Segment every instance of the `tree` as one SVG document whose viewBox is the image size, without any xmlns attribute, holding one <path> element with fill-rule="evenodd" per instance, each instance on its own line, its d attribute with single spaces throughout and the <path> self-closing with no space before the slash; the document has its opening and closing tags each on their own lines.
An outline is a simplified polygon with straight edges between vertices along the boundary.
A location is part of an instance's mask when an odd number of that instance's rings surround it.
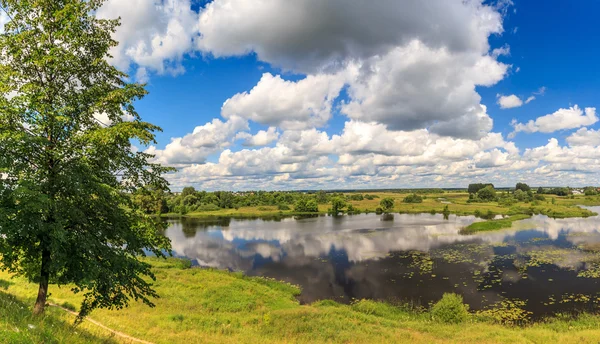
<svg viewBox="0 0 600 344">
<path fill-rule="evenodd" d="M 330 212 L 335 215 L 340 214 L 338 213 L 343 212 L 343 210 L 346 206 L 346 201 L 339 197 L 334 197 L 331 201 L 331 205 Z"/>
<path fill-rule="evenodd" d="M 385 198 L 380 201 L 380 205 L 382 209 L 384 212 L 388 212 L 393 209 L 395 202 L 393 198 Z"/>
<path fill-rule="evenodd" d="M 191 195 L 195 195 L 196 193 L 196 191 L 194 187 L 183 187 L 181 195 L 185 198 L 187 196 Z"/>
<path fill-rule="evenodd" d="M 468 192 L 471 194 L 475 194 L 480 190 L 488 186 L 494 187 L 493 184 L 487 183 L 488 184 L 480 183 L 476 183 L 474 184 L 469 184 L 468 188 Z"/>
<path fill-rule="evenodd" d="M 297 212 L 303 213 L 318 212 L 318 205 L 316 200 L 314 199 L 308 199 L 304 197 L 301 197 L 296 203 L 293 209 Z"/>
<path fill-rule="evenodd" d="M 155 278 L 148 264 L 138 258 L 150 252 L 161 258 L 170 248 L 169 240 L 158 232 L 164 226 L 160 221 L 144 214 L 132 200 L 131 194 L 147 185 L 167 191 L 168 185 L 161 175 L 171 170 L 150 162 L 151 155 L 131 149 L 132 140 L 146 146 L 154 142 L 154 132 L 161 129 L 143 121 L 134 109 L 133 102 L 146 94 L 143 84 L 127 83 L 127 76 L 107 63 L 109 49 L 117 44 L 111 37 L 119 20 L 100 20 L 93 16 L 102 0 L 0 0 L 0 6 L 9 19 L 0 35 L 0 176 L 0 261 L 2 269 L 24 276 L 40 284 L 34 314 L 43 314 L 50 283 L 73 284 L 73 292 L 84 293 L 79 320 L 95 308 L 123 308 L 131 298 L 152 305 L 149 297 L 157 296 L 149 280 Z"/>
<path fill-rule="evenodd" d="M 494 201 L 496 198 L 496 193 L 495 189 L 491 186 L 486 186 L 486 187 L 482 189 L 477 192 L 477 196 L 480 200 L 485 201 Z"/>
<path fill-rule="evenodd" d="M 540 186 L 539 188 L 538 186 L 537 193 L 538 194 L 544 194 L 544 189 Z"/>
<path fill-rule="evenodd" d="M 516 190 L 521 190 L 525 192 L 527 192 L 531 190 L 531 189 L 527 184 L 523 183 L 517 183 L 515 189 Z"/>
</svg>

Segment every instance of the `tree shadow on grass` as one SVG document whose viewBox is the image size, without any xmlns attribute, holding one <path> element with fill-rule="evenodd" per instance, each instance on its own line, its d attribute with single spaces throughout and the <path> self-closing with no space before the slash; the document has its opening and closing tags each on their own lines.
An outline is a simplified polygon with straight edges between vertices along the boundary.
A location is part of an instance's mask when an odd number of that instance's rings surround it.
<svg viewBox="0 0 600 344">
<path fill-rule="evenodd" d="M 9 286 L 13 285 L 15 283 L 2 279 L 0 279 L 0 289 L 7 290 Z"/>
<path fill-rule="evenodd" d="M 23 302 L 23 301 L 11 294 L 0 291 L 0 328 L 12 329 L 9 331 L 0 331 L 0 337 L 4 337 L 8 336 L 8 342 L 38 342 L 59 343 L 64 342 L 118 344 L 109 333 L 105 336 L 99 337 L 89 332 L 85 329 L 61 318 L 59 312 L 63 312 L 62 310 L 52 309 L 49 307 L 44 315 L 40 317 L 35 317 L 32 315 L 31 304 Z M 5 288 L 14 283 L 0 279 L 0 288 Z"/>
</svg>

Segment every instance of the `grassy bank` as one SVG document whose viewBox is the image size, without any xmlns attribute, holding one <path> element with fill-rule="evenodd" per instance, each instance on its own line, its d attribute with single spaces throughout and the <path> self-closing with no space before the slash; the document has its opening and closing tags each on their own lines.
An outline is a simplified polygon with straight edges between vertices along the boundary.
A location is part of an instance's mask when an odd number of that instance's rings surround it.
<svg viewBox="0 0 600 344">
<path fill-rule="evenodd" d="M 156 289 L 161 296 L 156 302 L 156 309 L 136 303 L 121 311 L 96 310 L 90 317 L 114 329 L 136 337 L 157 343 L 321 343 L 325 342 L 344 343 L 380 343 L 401 342 L 428 343 L 455 342 L 502 343 L 549 342 L 574 343 L 597 343 L 600 339 L 600 317 L 585 315 L 575 320 L 555 320 L 518 327 L 495 323 L 493 318 L 470 314 L 463 324 L 446 324 L 433 319 L 430 312 L 421 312 L 377 302 L 362 300 L 347 306 L 330 301 L 323 301 L 308 305 L 300 305 L 294 297 L 301 291 L 296 287 L 267 279 L 246 277 L 240 274 L 206 269 L 190 269 L 177 260 L 161 261 L 152 260 L 157 277 Z M 103 338 L 85 332 L 81 327 L 77 329 L 77 336 L 67 330 L 66 319 L 51 308 L 49 315 L 57 318 L 57 322 L 38 327 L 51 329 L 59 324 L 62 332 L 48 334 L 56 337 L 14 337 L 23 342 L 44 342 L 95 343 Z M 19 279 L 12 279 L 5 273 L 0 273 L 0 279 L 12 282 L 5 291 L 26 303 L 22 307 L 33 305 L 36 286 Z M 78 305 L 81 299 L 64 287 L 51 286 L 51 301 L 60 304 Z M 3 330 L 15 324 L 23 329 L 29 321 L 29 308 L 1 319 Z"/>
<path fill-rule="evenodd" d="M 442 213 L 447 205 L 449 213 L 459 215 L 476 215 L 499 214 L 507 215 L 528 214 L 543 214 L 554 218 L 583 217 L 592 216 L 596 214 L 577 205 L 600 206 L 600 196 L 577 196 L 572 199 L 568 197 L 547 196 L 545 201 L 521 202 L 508 206 L 499 204 L 498 202 L 470 203 L 468 193 L 462 192 L 431 194 L 426 194 L 422 203 L 404 203 L 403 199 L 410 194 L 398 193 L 370 193 L 379 197 L 370 200 L 366 199 L 359 201 L 347 201 L 360 213 L 375 213 L 382 198 L 394 198 L 395 205 L 391 212 L 400 213 Z M 278 210 L 277 206 L 259 206 L 255 207 L 241 207 L 237 209 L 221 209 L 212 211 L 194 212 L 189 213 L 184 216 L 199 218 L 220 217 L 241 217 L 282 216 L 305 215 L 305 213 L 298 213 L 292 210 Z M 318 214 L 326 214 L 329 208 L 330 204 L 320 204 Z M 164 216 L 180 216 L 177 214 L 164 214 Z"/>
<path fill-rule="evenodd" d="M 501 219 L 497 219 L 489 220 L 481 222 L 475 222 L 464 228 L 461 231 L 462 234 L 469 234 L 477 232 L 486 231 L 490 231 L 502 229 L 507 228 L 511 228 L 514 221 L 522 220 L 530 217 L 530 215 L 518 214 Z"/>
<path fill-rule="evenodd" d="M 0 343 L 9 343 L 13 344 L 18 343 L 83 343 L 121 343 L 115 340 L 110 333 L 90 324 L 85 323 L 77 327 L 73 326 L 74 316 L 70 315 L 59 309 L 50 307 L 45 315 L 39 319 L 31 315 L 31 302 L 25 303 L 20 299 L 11 294 L 4 292 L 0 292 Z"/>
</svg>

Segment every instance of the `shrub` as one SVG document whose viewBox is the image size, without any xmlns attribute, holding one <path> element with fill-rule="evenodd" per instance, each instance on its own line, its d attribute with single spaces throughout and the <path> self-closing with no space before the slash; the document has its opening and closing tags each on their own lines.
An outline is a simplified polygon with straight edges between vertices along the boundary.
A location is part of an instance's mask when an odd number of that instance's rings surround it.
<svg viewBox="0 0 600 344">
<path fill-rule="evenodd" d="M 486 202 L 492 201 L 496 199 L 496 192 L 493 186 L 486 186 L 485 188 L 481 189 L 477 192 L 477 198 L 483 201 L 488 201 Z"/>
<path fill-rule="evenodd" d="M 381 200 L 380 205 L 382 209 L 386 212 L 388 212 L 393 209 L 395 202 L 393 198 L 385 198 Z"/>
<path fill-rule="evenodd" d="M 431 314 L 434 320 L 445 323 L 456 324 L 464 322 L 468 317 L 468 305 L 464 304 L 462 296 L 452 293 L 445 293 L 440 301 L 434 304 L 431 310 Z"/>
<path fill-rule="evenodd" d="M 311 199 L 301 198 L 296 203 L 293 209 L 297 212 L 305 213 L 318 212 L 318 205 L 316 200 L 315 199 Z"/>
<path fill-rule="evenodd" d="M 196 210 L 199 211 L 215 211 L 220 210 L 220 207 L 214 204 L 210 203 L 211 204 L 205 204 L 198 206 Z"/>
<path fill-rule="evenodd" d="M 286 211 L 284 210 L 290 210 L 290 207 L 288 205 L 284 204 L 279 204 L 278 206 L 278 210 Z"/>
<path fill-rule="evenodd" d="M 405 203 L 421 203 L 423 202 L 423 198 L 420 196 L 416 194 L 412 194 L 407 196 L 403 199 L 404 204 Z"/>
</svg>

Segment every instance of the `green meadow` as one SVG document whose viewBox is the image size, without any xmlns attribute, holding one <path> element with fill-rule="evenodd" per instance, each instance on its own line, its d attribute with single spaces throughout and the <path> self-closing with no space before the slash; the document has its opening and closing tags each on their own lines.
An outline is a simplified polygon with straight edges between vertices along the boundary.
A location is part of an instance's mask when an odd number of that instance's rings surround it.
<svg viewBox="0 0 600 344">
<path fill-rule="evenodd" d="M 597 343 L 600 339 L 600 317 L 584 314 L 574 318 L 567 317 L 550 319 L 533 323 L 521 321 L 518 306 L 494 312 L 470 313 L 454 322 L 444 314 L 453 315 L 456 309 L 443 305 L 434 311 L 367 300 L 358 300 L 348 305 L 326 300 L 303 306 L 295 298 L 302 291 L 296 286 L 268 279 L 245 276 L 241 274 L 209 269 L 190 268 L 185 261 L 170 259 L 166 260 L 150 260 L 157 277 L 155 287 L 161 297 L 155 300 L 156 308 L 150 308 L 136 301 L 122 311 L 96 309 L 89 317 L 113 329 L 143 340 L 155 343 L 379 343 L 403 342 L 424 343 L 470 342 L 483 343 Z M 0 296 L 0 341 L 7 343 L 128 343 L 133 342 L 111 334 L 88 322 L 73 328 L 74 316 L 51 306 L 44 318 L 32 318 L 30 309 L 37 286 L 19 278 L 12 278 L 6 273 L 0 273 L 3 289 Z M 49 301 L 75 310 L 82 297 L 72 293 L 67 286 L 51 285 Z"/>
</svg>

